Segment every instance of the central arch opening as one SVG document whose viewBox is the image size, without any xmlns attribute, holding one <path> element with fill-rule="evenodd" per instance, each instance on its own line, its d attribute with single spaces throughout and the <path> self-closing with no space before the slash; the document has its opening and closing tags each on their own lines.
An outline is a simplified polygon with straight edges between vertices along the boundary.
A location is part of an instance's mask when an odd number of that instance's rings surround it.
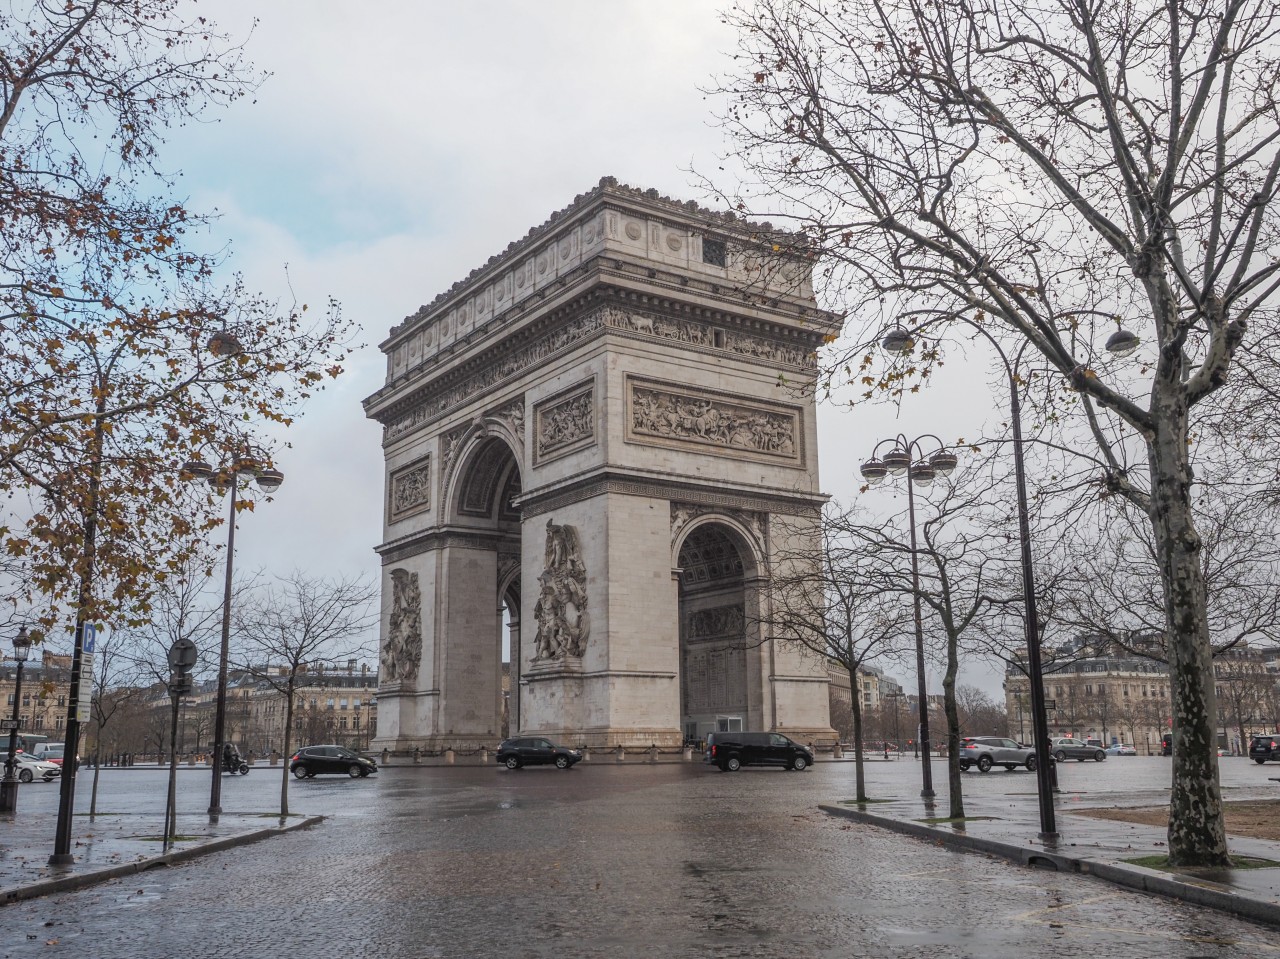
<svg viewBox="0 0 1280 959">
<path fill-rule="evenodd" d="M 520 568 L 521 514 L 515 503 L 522 491 L 518 461 L 507 443 L 493 436 L 479 439 L 464 455 L 448 524 L 460 535 L 451 580 L 450 616 L 446 627 L 450 652 L 448 712 L 454 723 L 446 723 L 446 731 L 465 732 L 481 737 L 505 737 L 519 728 L 519 674 L 520 650 Z M 454 608 L 462 609 L 463 615 L 453 616 Z"/>
<path fill-rule="evenodd" d="M 681 726 L 686 741 L 705 739 L 708 732 L 741 730 L 746 727 L 749 704 L 745 574 L 743 556 L 727 526 L 714 522 L 700 525 L 689 533 L 679 551 L 680 658 Z"/>
</svg>

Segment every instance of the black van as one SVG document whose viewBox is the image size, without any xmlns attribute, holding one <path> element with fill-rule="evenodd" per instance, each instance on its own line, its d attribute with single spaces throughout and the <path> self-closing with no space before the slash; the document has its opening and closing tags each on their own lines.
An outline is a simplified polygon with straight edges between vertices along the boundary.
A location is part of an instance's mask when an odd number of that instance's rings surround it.
<svg viewBox="0 0 1280 959">
<path fill-rule="evenodd" d="M 1171 756 L 1173 749 L 1173 737 L 1172 733 L 1166 733 L 1162 735 L 1160 756 Z"/>
<path fill-rule="evenodd" d="M 743 765 L 777 765 L 789 770 L 803 770 L 814 763 L 814 756 L 808 747 L 795 742 L 784 735 L 771 732 L 715 732 L 708 735 L 703 761 L 716 766 L 722 771 L 736 771 Z"/>
</svg>

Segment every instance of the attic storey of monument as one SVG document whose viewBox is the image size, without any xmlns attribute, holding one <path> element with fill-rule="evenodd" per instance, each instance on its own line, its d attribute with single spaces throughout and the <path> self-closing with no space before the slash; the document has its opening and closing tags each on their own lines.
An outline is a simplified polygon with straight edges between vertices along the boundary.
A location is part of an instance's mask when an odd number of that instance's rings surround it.
<svg viewBox="0 0 1280 959">
<path fill-rule="evenodd" d="M 387 480 L 383 540 L 382 682 L 376 748 L 403 750 L 491 745 L 505 734 L 539 733 L 595 748 L 669 746 L 718 728 L 782 729 L 799 740 L 831 741 L 825 666 L 763 632 L 772 571 L 785 553 L 770 519 L 785 515 L 787 535 L 816 535 L 820 509 L 813 388 L 818 347 L 839 323 L 813 302 L 808 259 L 790 236 L 606 179 L 396 327 L 381 346 L 388 359 L 386 384 L 364 402 L 367 415 L 382 424 Z"/>
</svg>

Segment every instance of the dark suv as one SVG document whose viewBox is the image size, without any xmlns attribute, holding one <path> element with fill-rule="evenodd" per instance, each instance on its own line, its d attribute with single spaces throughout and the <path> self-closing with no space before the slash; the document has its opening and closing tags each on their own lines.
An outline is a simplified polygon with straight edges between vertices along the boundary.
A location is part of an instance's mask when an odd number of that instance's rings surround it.
<svg viewBox="0 0 1280 959">
<path fill-rule="evenodd" d="M 704 761 L 725 771 L 735 771 L 746 765 L 778 765 L 790 770 L 803 770 L 814 763 L 814 756 L 809 748 L 796 742 L 781 734 L 769 732 L 715 732 L 708 735 Z"/>
<path fill-rule="evenodd" d="M 1252 738 L 1249 750 L 1249 756 L 1257 763 L 1262 764 L 1269 760 L 1280 761 L 1280 734 L 1259 734 Z"/>
<path fill-rule="evenodd" d="M 507 768 L 513 770 L 529 765 L 553 765 L 561 769 L 568 769 L 582 759 L 581 751 L 554 744 L 548 739 L 540 737 L 521 737 L 505 740 L 499 745 L 496 756 L 496 761 Z"/>
</svg>

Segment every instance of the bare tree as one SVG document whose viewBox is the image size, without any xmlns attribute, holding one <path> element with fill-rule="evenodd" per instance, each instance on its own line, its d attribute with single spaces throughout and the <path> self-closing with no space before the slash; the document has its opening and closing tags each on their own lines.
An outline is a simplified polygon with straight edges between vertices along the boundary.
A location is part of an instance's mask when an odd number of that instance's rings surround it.
<svg viewBox="0 0 1280 959">
<path fill-rule="evenodd" d="M 770 602 L 762 624 L 780 641 L 792 643 L 843 669 L 849 677 L 857 801 L 866 801 L 863 748 L 863 714 L 857 674 L 864 665 L 893 651 L 910 632 L 910 616 L 895 596 L 891 602 L 877 588 L 878 577 L 867 565 L 871 561 L 848 531 L 856 526 L 850 514 L 834 506 L 828 508 L 820 538 L 811 537 L 812 528 L 779 521 L 774 538 L 779 545 L 771 579 Z"/>
<path fill-rule="evenodd" d="M 932 614 L 926 634 L 940 635 L 943 665 L 943 712 L 946 717 L 950 818 L 963 818 L 962 780 L 959 764 L 960 717 L 955 696 L 961 639 L 976 630 L 985 615 L 1019 599 L 1019 595 L 1005 596 L 989 589 L 989 570 L 1009 560 L 1003 534 L 993 539 L 968 521 L 986 510 L 985 501 L 993 489 L 985 461 L 971 462 L 916 508 L 922 517 L 916 559 L 919 565 L 919 586 L 913 575 L 909 517 L 900 513 L 881 523 L 847 523 L 840 531 L 865 558 L 869 588 L 883 597 L 892 597 L 906 609 L 915 594 Z M 920 703 L 920 710 L 929 709 L 929 703 Z"/>
<path fill-rule="evenodd" d="M 96 815 L 101 765 L 100 759 L 105 732 L 124 717 L 128 716 L 132 708 L 146 699 L 150 692 L 146 685 L 138 685 L 145 675 L 139 667 L 132 637 L 128 631 L 114 631 L 97 642 L 92 687 L 90 741 L 85 752 L 95 757 L 89 813 L 91 818 Z"/>
<path fill-rule="evenodd" d="M 984 691 L 972 685 L 959 685 L 956 689 L 956 703 L 961 729 L 973 734 L 1006 736 L 1009 732 L 1007 712 Z"/>
<path fill-rule="evenodd" d="M 298 688 L 309 681 L 308 673 L 337 665 L 371 651 L 369 633 L 376 621 L 375 588 L 363 580 L 311 578 L 298 571 L 262 588 L 238 606 L 237 635 L 233 657 L 237 668 L 258 682 L 282 695 L 285 708 L 282 753 L 290 756 Z M 282 770 L 280 817 L 288 817 L 289 762 L 284 762 Z"/>
<path fill-rule="evenodd" d="M 742 73 L 725 84 L 732 102 L 726 117 L 770 207 L 797 218 L 829 289 L 864 328 L 881 328 L 887 312 L 916 327 L 934 321 L 942 338 L 972 322 L 1043 359 L 1046 410 L 1084 424 L 1102 489 L 1130 504 L 1150 524 L 1165 602 L 1172 677 L 1175 749 L 1169 848 L 1173 864 L 1225 866 L 1229 862 L 1214 746 L 1214 689 L 1199 534 L 1193 513 L 1196 417 L 1215 392 L 1238 395 L 1240 382 L 1274 383 L 1275 297 L 1279 283 L 1277 186 L 1280 182 L 1280 79 L 1276 50 L 1280 12 L 1270 0 L 1226 0 L 1217 4 L 1004 3 L 999 0 L 848 0 L 760 0 L 728 14 L 740 31 Z M 882 378 L 863 368 L 865 336 L 827 367 L 835 379 L 848 367 L 891 392 L 901 391 L 941 356 L 939 344 L 918 342 L 914 357 Z M 1103 360 L 1098 341 L 1121 320 L 1139 326 L 1150 343 L 1138 365 L 1120 367 Z M 739 192 L 742 210 L 762 215 L 751 186 Z M 1133 331 L 1117 331 L 1111 351 L 1135 346 Z"/>
</svg>

